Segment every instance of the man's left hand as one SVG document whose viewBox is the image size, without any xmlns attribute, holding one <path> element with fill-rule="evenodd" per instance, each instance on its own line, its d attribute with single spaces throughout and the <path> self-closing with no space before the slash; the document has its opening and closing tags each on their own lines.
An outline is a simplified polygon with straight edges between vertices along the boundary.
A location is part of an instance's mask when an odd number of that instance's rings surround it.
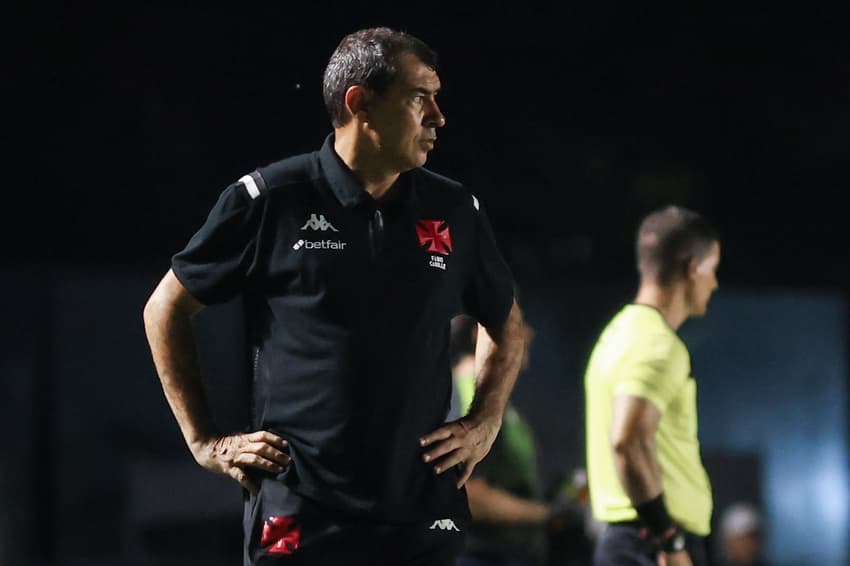
<svg viewBox="0 0 850 566">
<path fill-rule="evenodd" d="M 462 464 L 462 472 L 457 484 L 458 490 L 462 487 L 472 474 L 475 466 L 487 455 L 495 440 L 501 425 L 501 420 L 496 418 L 475 419 L 469 416 L 450 422 L 426 435 L 420 439 L 421 446 L 428 449 L 423 456 L 423 461 L 427 463 L 434 463 L 434 469 L 437 474 L 441 474 L 447 470 L 459 464 Z"/>
</svg>

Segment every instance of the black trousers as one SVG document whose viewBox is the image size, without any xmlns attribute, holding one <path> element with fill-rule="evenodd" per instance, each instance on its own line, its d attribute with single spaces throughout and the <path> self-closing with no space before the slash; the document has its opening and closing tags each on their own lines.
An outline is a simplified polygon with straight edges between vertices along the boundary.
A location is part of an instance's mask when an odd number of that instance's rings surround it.
<svg viewBox="0 0 850 566">
<path fill-rule="evenodd" d="M 361 520 L 333 512 L 293 492 L 280 483 L 265 481 L 258 496 L 247 496 L 243 517 L 245 566 L 338 566 L 454 566 L 458 555 L 463 549 L 468 521 L 463 517 L 437 517 L 413 523 L 392 524 Z"/>
<path fill-rule="evenodd" d="M 593 566 L 657 566 L 657 554 L 651 543 L 640 535 L 642 527 L 636 523 L 616 523 L 607 525 L 596 546 L 593 559 Z M 705 538 L 686 532 L 686 549 L 694 566 L 708 566 Z"/>
</svg>

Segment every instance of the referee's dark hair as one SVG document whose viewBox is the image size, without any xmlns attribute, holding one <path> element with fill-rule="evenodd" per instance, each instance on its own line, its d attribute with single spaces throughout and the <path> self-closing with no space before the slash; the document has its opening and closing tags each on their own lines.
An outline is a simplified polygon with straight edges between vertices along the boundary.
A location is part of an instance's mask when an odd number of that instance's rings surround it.
<svg viewBox="0 0 850 566">
<path fill-rule="evenodd" d="M 398 62 L 400 56 L 406 53 L 412 53 L 428 67 L 437 70 L 437 55 L 427 44 L 412 35 L 384 27 L 359 30 L 344 37 L 331 56 L 324 72 L 323 93 L 326 108 L 329 114 L 334 128 L 342 127 L 348 120 L 345 108 L 345 94 L 351 86 L 360 85 L 379 96 L 384 95 L 399 73 Z"/>
<path fill-rule="evenodd" d="M 688 264 L 692 258 L 701 258 L 710 251 L 713 243 L 719 241 L 719 235 L 715 228 L 701 215 L 691 210 L 679 206 L 671 205 L 647 215 L 640 224 L 636 240 L 637 266 L 642 279 L 655 282 L 665 286 L 687 277 Z"/>
</svg>

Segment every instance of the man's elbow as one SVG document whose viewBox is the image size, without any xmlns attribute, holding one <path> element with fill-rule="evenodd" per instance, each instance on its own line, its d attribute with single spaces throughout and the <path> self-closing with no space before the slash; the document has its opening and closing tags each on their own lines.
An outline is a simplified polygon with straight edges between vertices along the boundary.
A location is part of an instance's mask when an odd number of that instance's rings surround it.
<svg viewBox="0 0 850 566">
<path fill-rule="evenodd" d="M 151 329 L 159 325 L 165 314 L 168 311 L 167 302 L 163 300 L 159 288 L 153 292 L 145 304 L 142 313 L 143 324 L 146 331 L 150 333 Z"/>
<path fill-rule="evenodd" d="M 524 366 L 527 360 L 529 347 L 533 337 L 533 332 L 531 328 L 525 321 L 521 310 L 516 302 L 514 302 L 507 319 L 498 329 L 491 333 L 498 346 L 512 348 L 516 356 L 520 357 Z"/>
<path fill-rule="evenodd" d="M 521 323 L 521 343 L 522 345 L 520 357 L 520 366 L 523 370 L 527 367 L 529 360 L 529 356 L 531 344 L 534 335 L 533 331 L 529 325 L 528 326 L 523 320 Z"/>
<path fill-rule="evenodd" d="M 166 320 L 185 318 L 190 321 L 204 306 L 189 294 L 170 270 L 169 270 L 153 292 L 143 308 L 143 319 L 144 325 L 147 330 L 157 326 Z"/>
<path fill-rule="evenodd" d="M 191 318 L 191 313 L 185 312 L 186 308 L 181 306 L 180 295 L 170 283 L 167 275 L 153 292 L 147 301 L 143 309 L 143 321 L 145 329 L 149 334 L 152 329 L 160 327 L 164 322 L 184 314 L 187 318 Z"/>
</svg>

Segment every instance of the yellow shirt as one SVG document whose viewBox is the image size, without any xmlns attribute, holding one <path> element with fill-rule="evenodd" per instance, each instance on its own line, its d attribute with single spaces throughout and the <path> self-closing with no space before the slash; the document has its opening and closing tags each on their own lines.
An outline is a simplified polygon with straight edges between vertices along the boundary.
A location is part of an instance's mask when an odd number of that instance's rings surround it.
<svg viewBox="0 0 850 566">
<path fill-rule="evenodd" d="M 709 534 L 712 509 L 711 487 L 701 459 L 697 431 L 696 384 L 690 373 L 690 357 L 684 344 L 655 308 L 642 305 L 626 305 L 607 325 L 593 349 L 585 375 L 587 464 L 591 503 L 595 519 L 608 522 L 637 520 L 637 515 L 617 476 L 611 443 L 612 409 L 614 396 L 629 395 L 647 399 L 660 411 L 661 417 L 655 439 L 666 506 L 673 519 L 688 531 L 704 536 Z"/>
</svg>

